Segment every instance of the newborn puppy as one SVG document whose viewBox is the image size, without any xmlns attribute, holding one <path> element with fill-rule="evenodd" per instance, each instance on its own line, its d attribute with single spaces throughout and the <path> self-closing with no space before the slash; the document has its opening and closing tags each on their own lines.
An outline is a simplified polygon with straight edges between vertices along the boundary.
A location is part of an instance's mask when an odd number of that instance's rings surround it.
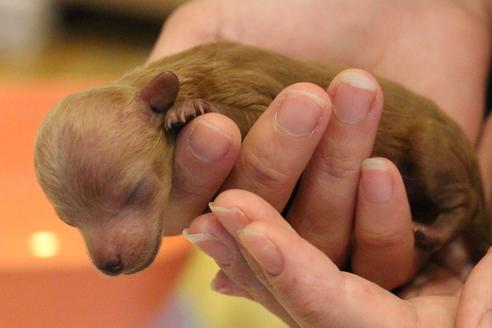
<svg viewBox="0 0 492 328">
<path fill-rule="evenodd" d="M 36 141 L 35 166 L 38 181 L 61 219 L 80 229 L 87 244 L 92 260 L 99 269 L 108 274 L 134 273 L 150 265 L 159 248 L 161 237 L 171 222 L 163 222 L 163 205 L 171 188 L 174 130 L 204 112 L 220 112 L 232 118 L 239 126 L 243 136 L 281 90 L 297 82 L 312 82 L 325 89 L 341 68 L 297 61 L 264 50 L 228 42 L 219 42 L 200 46 L 163 59 L 146 67 L 140 67 L 108 85 L 74 94 L 64 99 L 48 114 L 41 127 Z M 489 231 L 479 170 L 473 149 L 458 126 L 430 101 L 384 79 L 378 79 L 383 88 L 385 103 L 373 154 L 390 159 L 397 165 L 404 178 L 411 205 L 417 248 L 429 256 L 458 233 L 465 229 L 472 252 L 479 258 L 489 247 Z M 173 226 L 180 226 L 179 222 L 172 222 Z"/>
</svg>

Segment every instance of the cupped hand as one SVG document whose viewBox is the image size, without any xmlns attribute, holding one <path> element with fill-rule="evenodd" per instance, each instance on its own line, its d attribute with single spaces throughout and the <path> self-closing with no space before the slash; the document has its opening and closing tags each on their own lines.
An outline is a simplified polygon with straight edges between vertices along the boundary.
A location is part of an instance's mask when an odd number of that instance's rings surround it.
<svg viewBox="0 0 492 328">
<path fill-rule="evenodd" d="M 351 89 L 350 78 L 342 84 L 351 96 L 339 94 L 332 88 L 328 96 L 319 88 L 305 84 L 295 85 L 281 94 L 247 137 L 241 149 L 239 131 L 231 121 L 219 115 L 209 114 L 194 120 L 183 129 L 179 136 L 175 156 L 175 173 L 170 205 L 166 214 L 170 218 L 181 217 L 186 222 L 197 216 L 223 184 L 229 188 L 239 188 L 253 191 L 272 204 L 280 212 L 292 193 L 296 179 L 302 175 L 299 192 L 290 207 L 289 218 L 300 234 L 321 249 L 339 265 L 350 264 L 355 272 L 375 281 L 387 288 L 392 288 L 407 280 L 413 269 L 414 256 L 397 256 L 408 245 L 397 241 L 412 238 L 403 214 L 391 232 L 382 230 L 368 217 L 368 224 L 377 227 L 376 232 L 357 234 L 360 218 L 354 222 L 355 201 L 361 161 L 370 155 L 380 103 L 367 109 L 367 98 L 379 94 L 380 88 Z M 257 1 L 239 2 L 203 0 L 190 2 L 175 13 L 166 24 L 150 60 L 205 42 L 225 38 L 269 48 L 297 58 L 362 67 L 399 82 L 412 89 L 433 99 L 460 124 L 473 142 L 476 137 L 480 119 L 488 44 L 486 32 L 479 9 L 456 1 L 372 3 L 357 1 Z M 276 113 L 292 100 L 300 112 L 319 104 L 324 100 L 325 106 L 313 134 L 293 136 L 278 128 Z M 443 280 L 440 262 L 437 266 L 438 274 L 431 273 L 409 290 L 413 293 L 425 291 L 437 281 L 437 289 L 447 292 L 460 286 L 463 273 L 446 269 Z M 279 306 L 271 294 L 251 273 L 243 260 L 233 269 L 242 280 L 243 287 L 273 306 Z M 447 251 L 454 256 L 443 256 L 444 267 L 456 267 L 454 250 Z M 398 259 L 377 255 L 386 245 Z M 353 231 L 355 240 L 354 258 L 348 259 L 350 241 Z M 332 104 L 337 108 L 337 119 L 329 117 Z M 350 114 L 347 122 L 343 117 L 344 106 Z M 169 229 L 167 233 L 179 233 L 178 229 Z M 273 140 L 274 147 L 264 149 Z M 360 72 L 371 82 L 371 77 Z"/>
<path fill-rule="evenodd" d="M 214 283 L 218 290 L 229 294 L 248 297 L 260 302 L 292 327 L 489 327 L 492 323 L 490 290 L 492 286 L 490 275 L 492 268 L 492 255 L 488 253 L 473 270 L 463 287 L 462 293 L 458 291 L 448 295 L 421 295 L 404 299 L 357 275 L 341 271 L 327 256 L 296 233 L 270 204 L 252 193 L 238 190 L 229 190 L 219 195 L 210 206 L 213 213 L 205 214 L 197 219 L 189 229 L 192 238 L 209 247 L 215 242 L 217 252 L 220 244 L 222 257 L 232 261 L 238 256 L 243 256 L 259 281 L 278 302 L 276 309 L 242 289 L 237 277 L 231 278 L 222 271 L 217 276 Z M 371 159 L 364 162 L 359 190 L 359 207 L 363 208 L 366 201 L 382 195 L 370 187 L 374 181 L 393 194 L 386 203 L 366 204 L 380 214 L 384 214 L 384 207 L 403 200 L 404 191 L 399 174 L 389 161 L 381 159 Z M 381 223 L 391 225 L 391 218 L 380 217 Z"/>
<path fill-rule="evenodd" d="M 360 173 L 360 163 L 371 154 L 383 103 L 382 91 L 375 79 L 366 72 L 358 70 L 346 70 L 339 74 L 332 82 L 326 91 L 312 84 L 302 83 L 288 87 L 278 96 L 255 124 L 246 137 L 235 163 L 227 157 L 218 159 L 217 163 L 230 165 L 231 170 L 223 185 L 223 189 L 240 189 L 252 191 L 267 201 L 279 211 L 283 211 L 298 183 L 296 194 L 290 204 L 287 216 L 292 226 L 324 252 L 340 266 L 347 264 L 352 235 L 358 182 Z M 223 181 L 207 173 L 201 160 L 206 156 L 191 156 L 197 152 L 190 150 L 191 140 L 197 135 L 193 132 L 207 119 L 207 115 L 194 120 L 180 132 L 175 154 L 177 166 L 174 173 L 176 182 L 173 187 L 188 182 L 190 186 L 180 187 L 179 192 L 182 196 L 170 202 L 175 210 L 170 210 L 166 213 L 193 209 L 188 203 L 198 203 L 195 195 L 200 191 L 200 200 L 204 208 Z M 380 280 L 385 287 L 392 288 L 409 278 L 414 269 L 412 248 L 411 229 L 409 225 L 397 227 L 381 236 L 364 232 L 366 228 L 362 220 L 360 232 L 356 236 L 358 242 L 356 248 L 357 260 L 351 264 L 354 269 L 363 271 L 372 261 L 374 250 L 385 248 L 398 250 L 393 257 L 401 251 L 410 256 L 402 258 L 398 255 L 401 264 L 394 267 L 401 274 L 383 275 Z M 198 173 L 196 179 L 185 179 L 190 170 L 181 169 L 184 164 Z M 203 139 L 203 150 L 210 151 L 210 139 Z M 214 184 L 214 188 L 204 187 L 204 183 Z M 224 143 L 229 147 L 238 143 Z M 409 211 L 407 205 L 402 209 Z M 233 153 L 238 154 L 235 147 Z M 403 265 L 405 261 L 412 263 Z"/>
<path fill-rule="evenodd" d="M 197 44 L 224 38 L 268 48 L 296 58 L 361 67 L 401 83 L 407 87 L 434 100 L 458 122 L 473 143 L 479 129 L 489 48 L 487 27 L 481 1 L 460 0 L 371 2 L 356 0 L 314 0 L 306 1 L 292 0 L 242 1 L 196 0 L 187 2 L 169 18 L 149 60 L 154 60 Z M 363 89 L 347 96 L 350 85 L 335 94 L 332 82 L 330 100 L 326 100 L 318 88 L 299 84 L 289 101 L 300 102 L 296 106 L 309 109 L 313 96 L 325 101 L 325 118 L 319 118 L 315 134 L 298 138 L 280 134 L 268 113 L 255 126 L 240 149 L 239 130 L 226 118 L 212 114 L 195 119 L 180 133 L 175 158 L 175 174 L 165 221 L 175 223 L 177 216 L 183 220 L 179 225 L 165 229 L 167 234 L 178 234 L 183 222 L 189 222 L 203 211 L 207 203 L 225 182 L 225 186 L 253 191 L 271 203 L 281 212 L 292 191 L 295 179 L 302 174 L 303 180 L 289 212 L 289 219 L 300 234 L 327 254 L 339 265 L 347 263 L 348 245 L 352 232 L 355 194 L 360 162 L 370 155 L 380 102 L 371 110 L 367 105 L 378 91 Z M 332 104 L 339 111 L 338 120 L 327 120 Z M 286 95 L 291 93 L 287 90 L 268 112 L 275 113 Z M 348 117 L 343 117 L 343 109 L 347 109 Z"/>
<path fill-rule="evenodd" d="M 396 168 L 389 161 L 380 159 L 365 160 L 370 156 L 382 108 L 383 96 L 380 87 L 372 76 L 360 70 L 347 70 L 337 75 L 326 91 L 312 84 L 296 84 L 283 91 L 260 118 L 246 138 L 237 161 L 225 183 L 224 189 L 234 188 L 252 191 L 273 206 L 264 214 L 259 207 L 259 216 L 271 216 L 283 210 L 298 180 L 298 188 L 287 213 L 288 223 L 276 215 L 277 220 L 290 229 L 301 230 L 309 241 L 313 243 L 339 266 L 350 266 L 351 271 L 388 289 L 394 288 L 409 280 L 415 274 L 416 264 L 411 216 L 402 180 Z M 230 222 L 226 219 L 221 220 L 210 214 L 200 217 L 192 223 L 186 236 L 215 260 L 221 269 L 215 281 L 215 288 L 222 293 L 247 297 L 259 302 L 290 324 L 294 320 L 248 264 L 247 260 L 235 245 L 234 239 L 235 231 L 246 221 Z M 199 118 L 183 130 L 181 139 L 194 129 L 193 124 L 200 124 Z M 236 197 L 247 204 L 251 194 Z M 234 281 L 235 288 L 226 287 L 223 281 Z M 255 203 L 252 199 L 248 209 L 253 212 Z M 221 213 L 220 207 L 212 207 L 212 211 Z M 178 143 L 177 155 L 184 149 Z M 420 285 L 410 289 L 415 293 Z M 292 115 L 290 122 L 287 115 Z"/>
<path fill-rule="evenodd" d="M 272 292 L 264 278 L 251 263 L 251 257 L 237 244 L 236 231 L 253 221 L 265 221 L 277 223 L 289 229 L 301 230 L 305 233 L 299 237 L 320 249 L 339 267 L 348 264 L 352 272 L 387 289 L 398 287 L 412 278 L 417 268 L 410 211 L 402 179 L 396 167 L 386 159 L 368 159 L 373 144 L 383 100 L 379 85 L 368 73 L 357 70 L 346 70 L 336 77 L 326 92 L 311 84 L 298 84 L 286 89 L 273 103 L 244 141 L 241 154 L 226 183 L 226 187 L 250 190 L 270 204 L 266 206 L 250 193 L 227 192 L 218 197 L 211 208 L 215 215 L 209 214 L 200 217 L 192 223 L 186 236 L 215 260 L 221 269 L 214 282 L 214 288 L 221 293 L 249 298 L 258 302 L 293 326 L 296 320 L 284 305 L 282 298 Z M 459 238 L 447 246 L 418 276 L 397 292 L 404 299 L 441 295 L 434 306 L 441 307 L 441 302 L 459 291 L 471 268 L 472 263 Z M 293 135 L 278 127 L 280 114 L 290 102 L 282 100 L 285 94 L 290 92 L 312 99 L 314 94 L 318 103 L 335 104 L 335 110 L 327 123 L 324 119 L 317 123 L 314 132 Z M 342 120 L 350 109 L 357 109 L 351 113 L 364 113 L 362 104 L 368 92 L 374 92 L 374 101 L 370 101 L 371 106 L 360 121 L 348 123 Z M 301 173 L 299 187 L 287 214 L 289 224 L 278 214 L 284 207 Z M 296 120 L 307 120 L 303 115 L 311 116 L 305 105 L 316 105 L 308 102 L 297 108 Z M 234 218 L 238 213 L 252 213 L 250 218 L 244 215 Z M 299 90 L 314 93 L 310 95 L 299 94 Z M 457 311 L 447 307 L 450 303 L 445 303 L 447 311 Z M 362 91 L 353 85 L 366 87 Z M 346 162 L 353 165 L 348 171 Z M 324 127 L 324 133 L 315 130 Z M 226 205 L 220 205 L 225 198 Z"/>
</svg>

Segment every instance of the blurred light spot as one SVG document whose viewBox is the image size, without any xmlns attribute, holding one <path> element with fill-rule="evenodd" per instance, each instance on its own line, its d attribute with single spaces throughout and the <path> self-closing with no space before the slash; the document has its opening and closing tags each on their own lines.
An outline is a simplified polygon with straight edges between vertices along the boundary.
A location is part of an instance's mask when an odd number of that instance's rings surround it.
<svg viewBox="0 0 492 328">
<path fill-rule="evenodd" d="M 39 258 L 48 258 L 53 257 L 57 255 L 59 251 L 59 243 L 58 238 L 53 232 L 41 231 L 32 234 L 29 240 L 29 244 L 30 250 L 33 256 Z"/>
</svg>

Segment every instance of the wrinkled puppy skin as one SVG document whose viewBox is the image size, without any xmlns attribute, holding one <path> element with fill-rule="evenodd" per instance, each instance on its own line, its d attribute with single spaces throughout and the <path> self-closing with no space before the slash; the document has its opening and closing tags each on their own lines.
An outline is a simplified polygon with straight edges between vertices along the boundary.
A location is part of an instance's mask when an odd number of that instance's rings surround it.
<svg viewBox="0 0 492 328">
<path fill-rule="evenodd" d="M 87 244 L 92 260 L 99 269 L 108 274 L 131 273 L 141 270 L 150 264 L 158 251 L 162 234 L 178 234 L 193 218 L 175 218 L 173 222 L 162 222 L 163 211 L 172 182 L 172 160 L 176 128 L 204 112 L 220 112 L 232 118 L 239 126 L 244 136 L 255 121 L 283 88 L 298 82 L 312 82 L 325 89 L 341 68 L 297 61 L 257 48 L 224 41 L 199 46 L 134 70 L 111 84 L 71 95 L 64 99 L 48 114 L 39 131 L 35 152 L 35 169 L 40 184 L 61 219 L 80 230 Z M 458 126 L 430 101 L 384 79 L 378 79 L 383 88 L 385 105 L 372 155 L 391 159 L 402 173 L 410 200 L 415 229 L 416 245 L 422 263 L 458 233 L 465 230 L 472 254 L 479 259 L 491 243 L 479 170 L 473 149 Z"/>
</svg>

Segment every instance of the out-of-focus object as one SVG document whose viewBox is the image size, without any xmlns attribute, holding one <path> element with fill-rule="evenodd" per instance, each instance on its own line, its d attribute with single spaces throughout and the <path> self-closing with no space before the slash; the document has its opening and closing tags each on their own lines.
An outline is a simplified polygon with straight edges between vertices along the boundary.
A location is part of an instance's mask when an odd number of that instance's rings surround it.
<svg viewBox="0 0 492 328">
<path fill-rule="evenodd" d="M 53 23 L 53 13 L 51 5 L 49 1 L 37 0 L 0 0 L 0 51 L 14 54 L 29 51 L 37 51 L 43 46 L 52 27 Z"/>
<path fill-rule="evenodd" d="M 185 2 L 187 0 L 120 0 L 116 1 L 112 0 L 58 0 L 57 3 L 62 4 L 67 4 L 76 5 L 81 7 L 114 11 L 126 14 L 136 15 L 163 20 L 169 13 L 179 5 Z"/>
<path fill-rule="evenodd" d="M 0 279 L 0 327 L 20 327 L 24 328 L 53 327 L 85 328 L 112 327 L 125 328 L 144 327 L 152 321 L 156 311 L 160 311 L 181 272 L 189 250 L 189 243 L 179 238 L 164 239 L 161 252 L 149 269 L 137 275 L 108 278 L 97 271 L 91 263 L 81 237 L 76 229 L 72 229 L 58 219 L 36 182 L 32 161 L 35 135 L 41 121 L 53 104 L 67 94 L 93 85 L 93 83 L 75 83 L 71 81 L 45 81 L 19 82 L 0 80 Z"/>
</svg>

